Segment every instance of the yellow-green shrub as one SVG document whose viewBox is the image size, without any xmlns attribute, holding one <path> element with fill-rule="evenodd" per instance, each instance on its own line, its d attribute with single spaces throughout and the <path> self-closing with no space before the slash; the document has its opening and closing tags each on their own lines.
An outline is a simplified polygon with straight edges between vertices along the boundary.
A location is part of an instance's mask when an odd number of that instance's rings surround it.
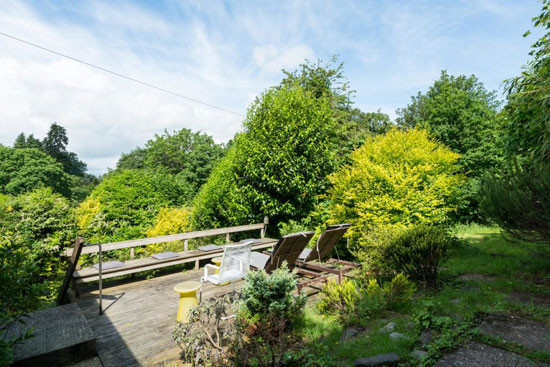
<svg viewBox="0 0 550 367">
<path fill-rule="evenodd" d="M 187 208 L 162 208 L 156 217 L 154 226 L 149 229 L 146 233 L 147 237 L 153 237 L 187 232 L 191 230 L 190 221 L 190 215 L 191 211 Z M 183 246 L 182 241 L 172 241 L 174 242 L 154 244 L 147 247 L 147 251 L 154 253 L 169 250 L 176 250 L 183 251 Z"/>
<path fill-rule="evenodd" d="M 353 224 L 349 231 L 350 237 L 350 249 L 355 256 L 368 263 L 373 263 L 382 245 L 395 235 L 395 230 L 402 229 L 416 223 L 437 224 L 448 222 L 449 214 L 455 210 L 456 196 L 463 177 L 457 173 L 458 168 L 457 163 L 458 155 L 431 139 L 425 130 L 413 129 L 407 131 L 393 130 L 382 136 L 372 137 L 360 148 L 352 154 L 352 163 L 330 176 L 332 186 L 328 193 L 330 204 L 327 210 L 331 220 L 335 223 L 349 222 Z"/>
</svg>

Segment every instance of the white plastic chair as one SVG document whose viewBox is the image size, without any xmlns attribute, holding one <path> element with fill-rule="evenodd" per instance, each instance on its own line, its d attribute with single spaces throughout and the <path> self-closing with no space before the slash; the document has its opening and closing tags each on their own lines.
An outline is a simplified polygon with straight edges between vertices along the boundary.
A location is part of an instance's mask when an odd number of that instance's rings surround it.
<svg viewBox="0 0 550 367">
<path fill-rule="evenodd" d="M 220 267 L 212 264 L 206 264 L 204 268 L 204 274 L 201 279 L 200 300 L 202 302 L 202 283 L 208 281 L 217 285 L 229 282 L 233 282 L 244 278 L 249 270 L 250 266 L 250 256 L 252 245 L 256 242 L 252 240 L 240 244 L 224 246 L 224 251 Z M 219 273 L 209 274 L 208 269 L 219 270 Z"/>
</svg>

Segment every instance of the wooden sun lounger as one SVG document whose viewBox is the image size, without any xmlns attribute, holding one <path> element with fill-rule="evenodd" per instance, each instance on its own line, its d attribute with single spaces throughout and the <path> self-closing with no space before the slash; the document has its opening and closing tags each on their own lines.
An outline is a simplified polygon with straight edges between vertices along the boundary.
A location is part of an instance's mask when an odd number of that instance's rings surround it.
<svg viewBox="0 0 550 367">
<path fill-rule="evenodd" d="M 338 282 L 342 282 L 344 273 L 347 272 L 360 265 L 359 264 L 329 257 L 338 242 L 343 238 L 351 224 L 329 225 L 326 230 L 322 233 L 317 242 L 315 247 L 311 249 L 305 249 L 300 255 L 296 262 L 296 266 L 300 269 L 304 269 L 321 273 L 325 272 L 338 275 Z"/>
</svg>

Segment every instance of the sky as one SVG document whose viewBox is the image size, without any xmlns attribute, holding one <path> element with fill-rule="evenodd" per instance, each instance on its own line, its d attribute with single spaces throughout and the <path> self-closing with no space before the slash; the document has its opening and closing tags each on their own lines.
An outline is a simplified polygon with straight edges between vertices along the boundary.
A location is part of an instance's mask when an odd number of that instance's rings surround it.
<svg viewBox="0 0 550 367">
<path fill-rule="evenodd" d="M 521 37 L 531 26 L 531 18 L 540 13 L 541 4 L 535 0 L 457 0 L 377 1 L 373 0 L 219 1 L 83 1 L 43 0 L 29 1 L 1 0 L 0 5 L 0 31 L 56 51 L 183 95 L 245 115 L 248 107 L 264 90 L 279 83 L 283 76 L 281 69 L 293 70 L 306 60 L 328 60 L 338 55 L 355 96 L 355 106 L 365 111 L 381 110 L 394 118 L 396 109 L 405 107 L 419 91 L 426 91 L 444 68 L 454 75 L 475 74 L 489 90 L 497 90 L 502 99 L 502 81 L 519 74 L 527 60 L 530 46 L 536 39 L 536 33 L 527 38 Z M 42 138 L 54 121 L 65 127 L 69 138 L 68 150 L 73 151 L 88 164 L 89 173 L 102 174 L 115 167 L 120 155 L 144 144 L 156 134 L 186 128 L 212 135 L 217 142 L 226 142 L 241 129 L 242 116 L 215 109 L 144 86 L 18 42 L 0 35 L 0 144 L 11 145 L 20 132 Z"/>
</svg>

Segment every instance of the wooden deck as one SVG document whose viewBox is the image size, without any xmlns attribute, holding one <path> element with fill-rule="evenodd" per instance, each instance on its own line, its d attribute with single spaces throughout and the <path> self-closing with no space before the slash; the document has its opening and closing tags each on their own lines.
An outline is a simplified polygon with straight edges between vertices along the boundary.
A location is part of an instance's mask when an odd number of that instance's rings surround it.
<svg viewBox="0 0 550 367">
<path fill-rule="evenodd" d="M 103 306 L 105 310 L 103 315 L 98 314 L 98 293 L 97 289 L 82 293 L 81 297 L 73 300 L 80 307 L 97 338 L 97 350 L 104 367 L 119 366 L 179 366 L 179 353 L 180 349 L 172 340 L 172 331 L 176 323 L 176 314 L 178 305 L 179 295 L 173 291 L 173 286 L 182 281 L 191 280 L 199 281 L 203 269 L 158 276 L 149 280 L 128 281 L 104 288 Z M 226 293 L 233 289 L 233 285 L 216 286 L 209 283 L 204 285 L 203 300 Z M 237 290 L 242 287 L 243 281 L 234 283 Z"/>
<path fill-rule="evenodd" d="M 172 331 L 175 326 L 179 295 L 172 290 L 177 283 L 189 280 L 199 281 L 203 273 L 203 268 L 199 270 L 192 270 L 157 276 L 148 280 L 134 280 L 112 281 L 104 284 L 103 297 L 104 314 L 99 316 L 97 284 L 88 284 L 82 291 L 80 298 L 71 297 L 72 302 L 76 303 L 81 309 L 97 339 L 97 352 L 104 367 L 160 366 L 165 367 L 183 366 L 179 359 L 180 348 L 172 341 Z M 203 292 L 203 300 L 232 291 L 234 286 L 237 291 L 243 287 L 243 280 L 230 285 L 220 286 L 205 282 Z M 311 286 L 305 291 L 311 295 L 317 293 L 319 288 Z"/>
</svg>

